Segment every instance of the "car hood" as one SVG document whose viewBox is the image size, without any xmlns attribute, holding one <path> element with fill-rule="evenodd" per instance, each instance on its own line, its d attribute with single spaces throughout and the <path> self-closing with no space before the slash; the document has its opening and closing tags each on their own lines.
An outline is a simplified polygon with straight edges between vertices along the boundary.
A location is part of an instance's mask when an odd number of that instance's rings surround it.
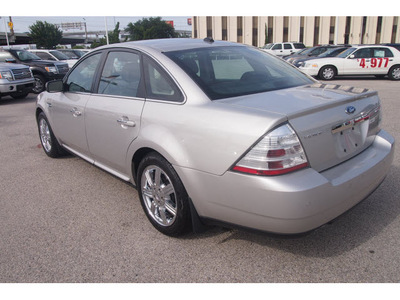
<svg viewBox="0 0 400 300">
<path fill-rule="evenodd" d="M 380 106 L 377 92 L 362 88 L 358 88 L 329 84 L 315 83 L 315 84 L 257 94 L 222 100 L 218 100 L 226 104 L 264 112 L 266 115 L 277 114 L 285 116 L 287 121 L 295 130 L 305 149 L 311 167 L 319 171 L 329 168 L 348 159 L 362 151 L 370 145 L 379 129 L 380 113 Z M 352 113 L 346 112 L 350 107 Z"/>
</svg>

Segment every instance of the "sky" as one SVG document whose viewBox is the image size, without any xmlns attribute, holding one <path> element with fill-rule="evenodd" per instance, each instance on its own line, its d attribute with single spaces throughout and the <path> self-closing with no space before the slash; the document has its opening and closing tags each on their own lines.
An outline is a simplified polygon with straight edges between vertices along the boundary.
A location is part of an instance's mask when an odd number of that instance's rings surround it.
<svg viewBox="0 0 400 300">
<path fill-rule="evenodd" d="M 29 32 L 29 26 L 33 25 L 37 21 L 45 21 L 54 24 L 58 24 L 72 22 L 86 22 L 88 32 L 93 31 L 104 31 L 107 23 L 107 27 L 109 31 L 113 30 L 118 21 L 120 24 L 119 28 L 123 30 L 130 22 L 134 23 L 144 17 L 142 16 L 106 16 L 108 17 L 100 16 L 12 16 L 12 20 L 14 25 L 14 31 L 17 33 Z M 174 21 L 174 26 L 175 30 L 186 30 L 191 31 L 193 27 L 187 24 L 187 19 L 192 17 L 190 16 L 159 16 L 166 21 Z M 66 30 L 62 29 L 63 32 L 69 32 L 84 31 L 84 29 Z M 0 19 L 0 31 L 4 31 L 4 23 Z M 9 17 L 3 17 L 8 24 Z"/>
<path fill-rule="evenodd" d="M 392 11 L 390 7 L 397 7 L 396 0 L 387 0 L 384 5 L 359 5 L 357 1 L 337 0 L 327 3 L 320 0 L 309 0 L 305 1 L 293 0 L 286 0 L 281 3 L 275 1 L 243 0 L 235 3 L 225 0 L 199 0 L 195 1 L 181 0 L 127 0 L 97 1 L 70 0 L 59 2 L 52 0 L 42 0 L 38 1 L 26 0 L 17 1 L 2 1 L 1 7 L 0 32 L 4 32 L 4 21 L 8 22 L 8 16 L 12 16 L 15 32 L 29 32 L 29 26 L 40 20 L 55 24 L 63 22 L 86 22 L 88 31 L 105 30 L 105 18 L 108 30 L 113 30 L 116 23 L 120 21 L 120 29 L 124 29 L 129 22 L 134 22 L 146 16 L 161 16 L 165 21 L 173 20 L 175 30 L 189 30 L 193 29 L 187 23 L 187 18 L 194 16 L 288 16 L 344 16 L 398 15 L 398 11 Z"/>
</svg>

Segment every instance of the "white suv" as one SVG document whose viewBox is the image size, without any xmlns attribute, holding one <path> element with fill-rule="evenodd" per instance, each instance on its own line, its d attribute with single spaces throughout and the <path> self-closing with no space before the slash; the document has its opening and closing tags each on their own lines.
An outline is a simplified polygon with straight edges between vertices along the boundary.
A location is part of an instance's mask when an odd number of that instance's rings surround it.
<svg viewBox="0 0 400 300">
<path fill-rule="evenodd" d="M 32 49 L 28 50 L 28 51 L 40 57 L 41 59 L 46 60 L 58 61 L 65 62 L 68 64 L 69 68 L 72 68 L 73 66 L 77 61 L 77 59 L 71 59 L 63 53 L 57 50 L 52 50 Z"/>
<path fill-rule="evenodd" d="M 299 51 L 307 47 L 302 43 L 286 42 L 284 43 L 271 43 L 267 44 L 261 48 L 264 51 L 273 54 L 277 56 L 285 56 L 290 55 Z"/>
</svg>

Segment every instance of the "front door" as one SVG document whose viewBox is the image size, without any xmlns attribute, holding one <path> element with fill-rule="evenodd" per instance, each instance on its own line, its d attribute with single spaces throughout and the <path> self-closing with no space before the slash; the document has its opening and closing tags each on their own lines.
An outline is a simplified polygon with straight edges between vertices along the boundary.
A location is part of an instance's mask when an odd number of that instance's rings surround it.
<svg viewBox="0 0 400 300">
<path fill-rule="evenodd" d="M 50 114 L 50 118 L 58 121 L 53 122 L 55 135 L 59 138 L 63 146 L 87 159 L 89 155 L 85 126 L 85 107 L 91 96 L 94 79 L 95 71 L 100 61 L 101 53 L 99 53 L 88 57 L 79 64 L 71 73 L 66 80 L 65 85 L 65 91 L 62 93 L 55 94 L 51 101 L 48 102 Z"/>
</svg>

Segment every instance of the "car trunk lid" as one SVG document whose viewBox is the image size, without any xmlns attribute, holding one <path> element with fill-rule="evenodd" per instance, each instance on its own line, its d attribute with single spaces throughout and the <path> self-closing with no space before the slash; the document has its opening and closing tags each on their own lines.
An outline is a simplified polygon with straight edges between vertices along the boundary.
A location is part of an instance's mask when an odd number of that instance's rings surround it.
<svg viewBox="0 0 400 300">
<path fill-rule="evenodd" d="M 316 83 L 316 84 L 235 98 L 219 100 L 229 104 L 286 115 L 288 122 L 296 132 L 302 144 L 311 167 L 318 171 L 322 171 L 340 163 L 358 154 L 371 145 L 379 129 L 380 117 L 380 104 L 377 92 L 366 89 L 337 85 Z"/>
</svg>

